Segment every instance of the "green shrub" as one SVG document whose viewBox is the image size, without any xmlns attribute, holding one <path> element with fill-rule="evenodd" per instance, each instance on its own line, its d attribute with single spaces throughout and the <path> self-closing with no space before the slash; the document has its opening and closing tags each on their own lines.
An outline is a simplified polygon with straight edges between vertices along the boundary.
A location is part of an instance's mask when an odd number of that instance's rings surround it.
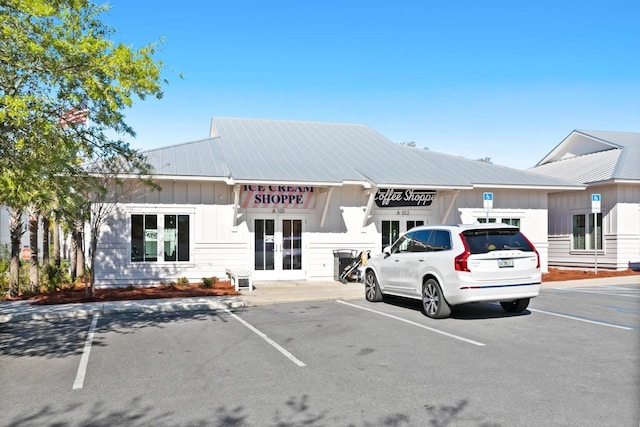
<svg viewBox="0 0 640 427">
<path fill-rule="evenodd" d="M 0 296 L 4 296 L 9 290 L 9 272 L 10 262 L 5 259 L 0 259 Z"/>
</svg>

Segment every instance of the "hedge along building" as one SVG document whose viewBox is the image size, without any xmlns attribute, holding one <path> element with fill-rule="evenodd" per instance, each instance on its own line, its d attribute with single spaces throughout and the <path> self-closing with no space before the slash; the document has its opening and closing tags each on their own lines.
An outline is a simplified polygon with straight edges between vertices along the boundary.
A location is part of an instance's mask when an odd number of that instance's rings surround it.
<svg viewBox="0 0 640 427">
<path fill-rule="evenodd" d="M 378 253 L 401 233 L 416 225 L 439 223 L 472 223 L 478 221 L 502 221 L 520 226 L 540 252 L 543 271 L 547 268 L 547 196 L 551 192 L 583 190 L 584 186 L 555 178 L 397 144 L 365 125 L 352 124 L 229 118 L 212 118 L 210 138 L 148 151 L 146 155 L 155 169 L 154 179 L 162 187 L 161 191 L 143 191 L 122 202 L 103 230 L 96 254 L 96 285 L 159 283 L 185 277 L 194 282 L 211 276 L 224 277 L 226 269 L 251 271 L 253 280 L 325 280 L 334 278 L 334 250 L 349 249 Z M 483 194 L 487 192 L 493 192 L 493 208 L 489 213 L 484 209 Z"/>
</svg>

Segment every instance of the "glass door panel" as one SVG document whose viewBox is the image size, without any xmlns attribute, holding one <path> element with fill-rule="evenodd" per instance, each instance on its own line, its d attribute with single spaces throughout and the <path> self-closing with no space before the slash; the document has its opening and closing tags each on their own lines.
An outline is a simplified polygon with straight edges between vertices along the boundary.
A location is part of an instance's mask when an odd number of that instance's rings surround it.
<svg viewBox="0 0 640 427">
<path fill-rule="evenodd" d="M 254 223 L 255 228 L 254 241 L 255 270 L 275 270 L 275 261 L 274 257 L 275 253 L 275 220 L 271 219 L 256 219 Z"/>
<path fill-rule="evenodd" d="M 388 246 L 391 246 L 399 236 L 400 232 L 400 221 L 386 221 L 382 220 L 382 249 Z"/>
<path fill-rule="evenodd" d="M 283 219 L 282 222 L 282 230 L 283 242 L 282 246 L 283 250 L 282 265 L 282 270 L 302 270 L 302 220 L 287 219 Z"/>
</svg>

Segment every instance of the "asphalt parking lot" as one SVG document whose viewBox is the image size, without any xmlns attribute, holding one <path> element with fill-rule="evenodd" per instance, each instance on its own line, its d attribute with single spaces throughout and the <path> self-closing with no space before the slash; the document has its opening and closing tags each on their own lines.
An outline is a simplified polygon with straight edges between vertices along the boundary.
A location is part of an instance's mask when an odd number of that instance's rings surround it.
<svg viewBox="0 0 640 427">
<path fill-rule="evenodd" d="M 581 288 L 545 289 L 524 314 L 510 316 L 495 304 L 475 304 L 459 307 L 449 319 L 433 320 L 420 313 L 418 302 L 388 298 L 384 303 L 372 304 L 361 299 L 278 304 L 233 310 L 160 314 L 136 313 L 61 320 L 0 324 L 0 376 L 3 385 L 2 426 L 56 425 L 195 426 L 534 426 L 543 425 L 582 426 L 639 426 L 640 417 L 640 285 L 627 284 Z"/>
</svg>

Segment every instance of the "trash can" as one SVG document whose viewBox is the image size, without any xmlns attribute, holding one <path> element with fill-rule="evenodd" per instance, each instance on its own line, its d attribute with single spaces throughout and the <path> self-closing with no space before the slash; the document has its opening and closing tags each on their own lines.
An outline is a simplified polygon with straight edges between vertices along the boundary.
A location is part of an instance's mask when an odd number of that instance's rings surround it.
<svg viewBox="0 0 640 427">
<path fill-rule="evenodd" d="M 333 251 L 334 257 L 334 280 L 339 281 L 341 274 L 344 270 L 358 255 L 358 251 L 351 249 L 338 249 Z"/>
</svg>

